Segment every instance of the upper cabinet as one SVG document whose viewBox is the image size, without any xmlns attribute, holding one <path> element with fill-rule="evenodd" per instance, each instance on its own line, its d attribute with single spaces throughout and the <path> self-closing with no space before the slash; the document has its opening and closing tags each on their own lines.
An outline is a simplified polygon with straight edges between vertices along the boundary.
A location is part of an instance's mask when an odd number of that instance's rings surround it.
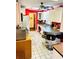
<svg viewBox="0 0 79 59">
<path fill-rule="evenodd" d="M 61 8 L 56 8 L 53 13 L 53 14 L 52 18 L 53 16 L 52 21 L 55 22 L 61 22 L 63 13 L 63 9 Z"/>
<path fill-rule="evenodd" d="M 38 16 L 39 20 L 46 20 L 48 24 L 49 21 L 49 23 L 53 22 L 57 22 L 60 23 L 62 19 L 63 12 L 63 8 L 61 6 L 60 8 L 56 8 L 53 10 L 49 10 L 45 12 L 41 12 L 37 14 L 39 14 L 39 18 Z"/>
<path fill-rule="evenodd" d="M 53 10 L 49 10 L 49 16 L 48 14 L 49 18 L 48 18 L 50 22 L 59 22 L 60 23 L 62 19 L 63 12 L 63 8 L 56 8 Z"/>
</svg>

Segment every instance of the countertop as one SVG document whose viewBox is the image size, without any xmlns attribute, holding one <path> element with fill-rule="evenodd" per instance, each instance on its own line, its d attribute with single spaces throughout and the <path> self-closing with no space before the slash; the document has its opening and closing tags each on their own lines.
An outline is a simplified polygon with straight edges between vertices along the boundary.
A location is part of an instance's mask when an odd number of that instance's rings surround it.
<svg viewBox="0 0 79 59">
<path fill-rule="evenodd" d="M 16 29 L 16 41 L 21 40 L 26 40 L 26 38 L 28 38 L 29 33 L 25 30 L 20 29 Z"/>
</svg>

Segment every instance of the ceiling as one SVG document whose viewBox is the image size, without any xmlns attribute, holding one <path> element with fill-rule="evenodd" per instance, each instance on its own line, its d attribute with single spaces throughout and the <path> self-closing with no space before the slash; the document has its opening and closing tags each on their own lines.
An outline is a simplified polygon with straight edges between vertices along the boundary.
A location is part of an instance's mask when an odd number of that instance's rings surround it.
<svg viewBox="0 0 79 59">
<path fill-rule="evenodd" d="M 19 0 L 20 5 L 24 5 L 26 9 L 27 8 L 39 8 L 41 2 L 43 2 L 45 6 L 53 6 L 63 2 L 63 0 Z"/>
</svg>

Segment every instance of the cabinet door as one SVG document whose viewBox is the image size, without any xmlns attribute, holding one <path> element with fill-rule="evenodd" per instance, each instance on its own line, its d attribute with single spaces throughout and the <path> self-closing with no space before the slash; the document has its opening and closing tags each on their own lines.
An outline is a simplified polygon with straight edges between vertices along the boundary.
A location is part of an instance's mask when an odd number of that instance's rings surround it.
<svg viewBox="0 0 79 59">
<path fill-rule="evenodd" d="M 63 9 L 62 8 L 58 8 L 54 10 L 53 17 L 53 22 L 59 22 L 60 23 L 62 19 L 62 15 Z"/>
</svg>

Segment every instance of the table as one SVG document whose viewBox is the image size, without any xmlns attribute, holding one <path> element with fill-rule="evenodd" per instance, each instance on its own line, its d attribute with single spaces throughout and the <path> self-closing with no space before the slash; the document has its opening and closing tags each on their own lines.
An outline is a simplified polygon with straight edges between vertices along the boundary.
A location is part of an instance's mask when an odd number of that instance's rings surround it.
<svg viewBox="0 0 79 59">
<path fill-rule="evenodd" d="M 53 45 L 53 47 L 63 58 L 63 43 L 61 43 Z"/>
</svg>

